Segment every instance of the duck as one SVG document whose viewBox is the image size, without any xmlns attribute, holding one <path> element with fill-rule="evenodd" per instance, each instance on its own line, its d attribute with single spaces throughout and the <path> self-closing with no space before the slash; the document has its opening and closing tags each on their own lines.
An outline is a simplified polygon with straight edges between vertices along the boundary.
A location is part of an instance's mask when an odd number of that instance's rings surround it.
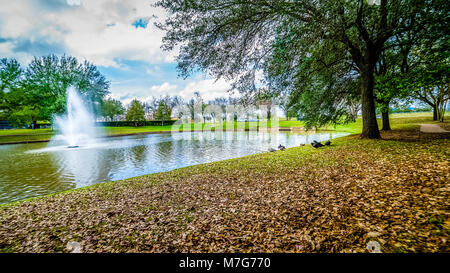
<svg viewBox="0 0 450 273">
<path fill-rule="evenodd" d="M 330 146 L 331 145 L 331 141 L 329 140 L 325 142 L 325 144 L 326 146 Z"/>
<path fill-rule="evenodd" d="M 283 151 L 287 148 L 286 147 L 280 144 L 278 147 L 279 150 Z"/>
<path fill-rule="evenodd" d="M 314 140 L 311 144 L 314 148 L 319 148 L 324 146 L 326 146 L 321 143 Z"/>
</svg>

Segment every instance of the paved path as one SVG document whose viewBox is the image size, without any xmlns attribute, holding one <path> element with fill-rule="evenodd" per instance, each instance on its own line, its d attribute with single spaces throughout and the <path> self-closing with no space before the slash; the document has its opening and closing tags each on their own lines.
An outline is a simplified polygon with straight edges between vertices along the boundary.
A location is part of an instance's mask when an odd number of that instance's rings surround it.
<svg viewBox="0 0 450 273">
<path fill-rule="evenodd" d="M 420 124 L 420 131 L 424 133 L 443 133 L 450 132 L 435 124 Z"/>
</svg>

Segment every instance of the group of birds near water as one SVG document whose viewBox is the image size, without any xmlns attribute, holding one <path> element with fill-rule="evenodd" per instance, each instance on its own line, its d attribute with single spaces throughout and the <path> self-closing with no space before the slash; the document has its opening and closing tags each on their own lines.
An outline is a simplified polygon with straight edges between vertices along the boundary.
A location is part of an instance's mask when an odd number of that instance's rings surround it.
<svg viewBox="0 0 450 273">
<path fill-rule="evenodd" d="M 331 145 L 331 141 L 330 140 L 326 141 L 323 145 L 322 143 L 315 140 L 311 143 L 311 147 L 318 148 L 326 146 L 330 146 Z M 283 151 L 287 148 L 286 147 L 280 144 L 278 147 L 278 150 Z M 273 148 L 269 148 L 269 152 L 273 152 L 277 151 L 277 150 Z M 305 144 L 301 144 L 300 146 L 305 146 Z"/>
<path fill-rule="evenodd" d="M 319 148 L 325 146 L 329 146 L 331 145 L 331 141 L 329 140 L 324 143 L 326 144 L 323 144 L 314 140 L 311 144 L 314 148 Z"/>
</svg>

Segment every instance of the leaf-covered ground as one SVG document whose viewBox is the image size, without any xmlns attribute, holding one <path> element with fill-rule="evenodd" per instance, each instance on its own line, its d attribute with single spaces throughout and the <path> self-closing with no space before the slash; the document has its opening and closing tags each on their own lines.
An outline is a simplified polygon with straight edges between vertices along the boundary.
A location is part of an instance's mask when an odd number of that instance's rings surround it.
<svg viewBox="0 0 450 273">
<path fill-rule="evenodd" d="M 382 252 L 449 252 L 450 204 L 450 140 L 447 134 L 440 138 L 424 137 L 420 140 L 414 139 L 415 133 L 394 133 L 386 133 L 384 138 L 401 139 L 403 134 L 409 141 L 389 140 L 377 141 L 348 137 L 334 141 L 332 146 L 319 149 L 306 146 L 202 165 L 115 182 L 100 184 L 86 188 L 0 207 L 0 252 L 67 252 L 67 242 L 79 242 L 83 252 L 366 252 L 369 241 L 379 242 Z"/>
</svg>

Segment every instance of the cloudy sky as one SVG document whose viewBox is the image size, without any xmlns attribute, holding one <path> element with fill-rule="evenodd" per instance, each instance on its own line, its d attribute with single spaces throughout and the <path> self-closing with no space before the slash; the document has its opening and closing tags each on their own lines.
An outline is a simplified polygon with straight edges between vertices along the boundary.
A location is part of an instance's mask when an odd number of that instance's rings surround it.
<svg viewBox="0 0 450 273">
<path fill-rule="evenodd" d="M 145 100 L 163 95 L 179 95 L 185 98 L 190 98 L 196 90 L 206 99 L 227 95 L 229 84 L 224 81 L 216 81 L 204 75 L 194 75 L 186 80 L 177 77 L 176 64 L 174 58 L 178 52 L 163 52 L 160 47 L 164 33 L 154 26 L 155 20 L 161 21 L 165 16 L 165 11 L 150 6 L 155 0 L 0 0 L 0 57 L 16 58 L 24 65 L 28 64 L 34 56 L 41 56 L 53 53 L 58 55 L 67 54 L 82 59 L 86 59 L 98 66 L 99 70 L 111 81 L 111 96 L 128 104 L 133 98 Z"/>
</svg>

